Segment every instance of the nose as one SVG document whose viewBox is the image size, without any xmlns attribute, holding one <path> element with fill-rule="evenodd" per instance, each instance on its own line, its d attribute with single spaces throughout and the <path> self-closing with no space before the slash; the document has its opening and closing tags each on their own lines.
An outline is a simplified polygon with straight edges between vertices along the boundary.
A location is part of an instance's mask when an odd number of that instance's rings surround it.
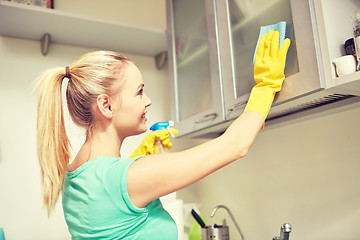
<svg viewBox="0 0 360 240">
<path fill-rule="evenodd" d="M 149 107 L 152 103 L 149 97 L 145 94 L 144 95 L 145 99 L 144 97 L 145 105 L 147 107 Z"/>
</svg>

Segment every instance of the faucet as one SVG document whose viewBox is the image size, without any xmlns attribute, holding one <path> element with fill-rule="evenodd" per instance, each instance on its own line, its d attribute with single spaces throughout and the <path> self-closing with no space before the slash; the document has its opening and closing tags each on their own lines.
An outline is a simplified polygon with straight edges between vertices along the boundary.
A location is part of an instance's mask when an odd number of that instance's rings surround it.
<svg viewBox="0 0 360 240">
<path fill-rule="evenodd" d="M 285 223 L 281 226 L 280 233 L 280 237 L 274 237 L 273 240 L 289 240 L 289 235 L 292 229 L 292 228 L 291 224 L 287 223 Z"/>
<path fill-rule="evenodd" d="M 210 216 L 211 217 L 213 217 L 214 216 L 216 211 L 218 210 L 216 209 L 223 208 L 227 211 L 230 216 L 230 217 L 235 225 L 240 235 L 242 240 L 246 240 L 245 239 L 241 230 L 239 226 L 233 216 L 231 212 L 228 207 L 227 207 L 224 205 L 219 205 L 215 207 L 212 212 Z"/>
</svg>

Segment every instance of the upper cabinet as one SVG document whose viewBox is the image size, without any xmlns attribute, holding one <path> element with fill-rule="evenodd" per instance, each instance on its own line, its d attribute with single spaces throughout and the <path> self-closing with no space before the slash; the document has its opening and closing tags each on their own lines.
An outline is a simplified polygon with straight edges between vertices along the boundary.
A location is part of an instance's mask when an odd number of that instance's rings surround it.
<svg viewBox="0 0 360 240">
<path fill-rule="evenodd" d="M 171 114 L 177 128 L 181 129 L 180 133 L 186 133 L 201 129 L 207 126 L 219 123 L 225 120 L 223 112 L 222 93 L 221 72 L 219 49 L 217 35 L 217 27 L 215 19 L 215 6 L 213 1 L 204 1 L 182 0 L 180 1 L 168 1 L 168 30 L 170 34 L 168 38 L 171 46 L 169 53 L 169 69 L 171 76 L 171 85 L 172 104 Z"/>
<path fill-rule="evenodd" d="M 155 56 L 159 53 L 167 50 L 166 34 L 165 29 L 161 29 L 134 25 L 120 22 L 98 19 L 65 12 L 54 9 L 49 9 L 5 1 L 0 1 L 0 34 L 3 36 L 21 38 L 32 40 L 40 40 L 44 33 L 50 33 L 52 42 L 56 43 L 86 47 L 90 48 L 103 49 L 149 56 Z"/>
<path fill-rule="evenodd" d="M 344 55 L 339 51 L 347 37 L 351 37 L 351 34 L 344 34 L 340 41 L 336 31 L 344 26 L 351 30 L 350 15 L 350 9 L 360 8 L 358 1 L 328 0 L 215 0 L 211 1 L 201 0 L 167 0 L 169 52 L 169 66 L 171 82 L 172 118 L 176 121 L 175 125 L 180 131 L 179 135 L 184 135 L 211 127 L 220 134 L 229 123 L 243 112 L 252 88 L 255 84 L 253 77 L 253 58 L 261 26 L 275 24 L 281 21 L 286 21 L 286 37 L 290 38 L 291 44 L 288 54 L 285 72 L 286 77 L 281 91 L 275 97 L 273 106 L 269 114 L 268 120 L 277 119 L 295 112 L 333 102 L 340 101 L 360 95 L 359 72 L 337 79 L 330 59 Z M 353 83 L 351 91 L 344 90 L 344 83 Z M 342 16 L 339 24 L 335 23 L 328 25 L 328 21 L 333 22 L 340 18 L 332 16 Z M 329 42 L 331 42 L 336 53 L 329 55 L 330 49 Z M 335 30 L 327 30 L 333 26 Z M 345 10 L 342 5 L 348 5 Z"/>
<path fill-rule="evenodd" d="M 322 87 L 321 84 L 316 58 L 316 51 L 309 6 L 307 1 L 275 0 L 250 0 L 246 1 L 234 0 L 228 0 L 226 1 L 217 1 L 218 8 L 218 19 L 221 50 L 223 80 L 225 95 L 225 112 L 227 120 L 233 119 L 240 115 L 244 109 L 251 90 L 255 83 L 253 77 L 253 62 L 256 45 L 258 40 L 260 27 L 281 22 L 286 22 L 286 32 L 285 36 L 291 40 L 291 44 L 288 53 L 285 71 L 286 79 L 283 84 L 282 91 L 277 94 L 273 104 L 276 105 L 312 91 L 316 91 Z"/>
</svg>

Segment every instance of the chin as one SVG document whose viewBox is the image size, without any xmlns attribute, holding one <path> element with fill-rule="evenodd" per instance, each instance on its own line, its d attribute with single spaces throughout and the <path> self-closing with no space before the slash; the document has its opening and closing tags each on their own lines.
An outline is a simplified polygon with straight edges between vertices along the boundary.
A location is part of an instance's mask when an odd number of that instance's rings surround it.
<svg viewBox="0 0 360 240">
<path fill-rule="evenodd" d="M 145 125 L 141 127 L 140 127 L 138 131 L 136 132 L 139 132 L 135 135 L 138 135 L 146 132 L 147 130 L 147 126 Z"/>
<path fill-rule="evenodd" d="M 147 130 L 147 128 L 146 128 L 139 133 L 140 134 L 145 133 Z"/>
</svg>

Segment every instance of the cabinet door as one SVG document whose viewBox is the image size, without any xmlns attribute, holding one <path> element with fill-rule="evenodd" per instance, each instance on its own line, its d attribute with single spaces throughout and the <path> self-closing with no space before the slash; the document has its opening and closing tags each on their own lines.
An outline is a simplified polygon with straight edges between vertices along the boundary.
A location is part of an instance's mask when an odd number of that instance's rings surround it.
<svg viewBox="0 0 360 240">
<path fill-rule="evenodd" d="M 171 115 L 175 123 L 175 127 L 179 129 L 179 135 L 182 135 L 193 132 L 223 121 L 224 120 L 223 107 L 223 100 L 218 51 L 217 38 L 215 19 L 215 6 L 213 1 L 195 0 L 167 0 L 169 52 L 169 64 L 171 96 Z"/>
<path fill-rule="evenodd" d="M 321 88 L 317 62 L 310 8 L 308 0 L 229 0 L 221 1 L 217 1 L 218 13 L 218 19 L 220 34 L 222 65 L 223 66 L 222 73 L 224 81 L 225 103 L 225 113 L 226 119 L 232 119 L 238 116 L 242 112 L 245 107 L 252 88 L 255 84 L 253 77 L 253 61 L 256 45 L 259 37 L 260 27 L 277 23 L 281 21 L 286 21 L 286 35 L 292 42 L 288 52 L 285 72 L 286 78 L 281 91 L 275 96 L 274 105 L 280 104 L 291 99 Z"/>
</svg>

